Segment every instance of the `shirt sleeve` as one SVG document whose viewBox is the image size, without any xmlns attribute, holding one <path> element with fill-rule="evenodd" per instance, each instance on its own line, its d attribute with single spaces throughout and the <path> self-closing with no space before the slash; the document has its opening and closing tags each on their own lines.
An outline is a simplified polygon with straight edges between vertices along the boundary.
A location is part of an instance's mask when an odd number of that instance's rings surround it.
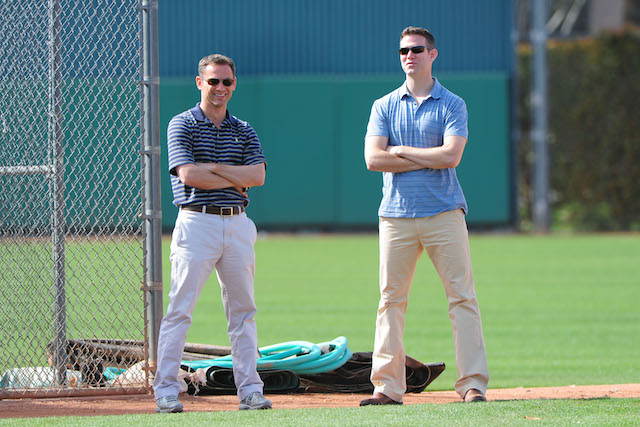
<svg viewBox="0 0 640 427">
<path fill-rule="evenodd" d="M 386 109 L 383 104 L 382 99 L 377 99 L 374 103 L 371 110 L 371 113 L 367 128 L 366 137 L 373 136 L 382 136 L 389 137 L 388 115 Z"/>
<path fill-rule="evenodd" d="M 447 113 L 445 119 L 444 136 L 461 136 L 468 139 L 468 116 L 466 104 L 461 98 L 455 98 L 451 105 L 447 110 Z"/>
<path fill-rule="evenodd" d="M 183 115 L 178 115 L 171 119 L 168 128 L 168 157 L 169 171 L 171 175 L 177 175 L 176 168 L 182 164 L 195 163 L 193 152 L 193 140 L 191 132 L 186 119 Z"/>
<path fill-rule="evenodd" d="M 250 124 L 246 123 L 244 131 L 245 137 L 245 144 L 243 152 L 243 160 L 242 158 L 243 165 L 253 165 L 263 163 L 266 165 L 266 159 L 263 152 L 262 147 L 257 134 Z"/>
</svg>

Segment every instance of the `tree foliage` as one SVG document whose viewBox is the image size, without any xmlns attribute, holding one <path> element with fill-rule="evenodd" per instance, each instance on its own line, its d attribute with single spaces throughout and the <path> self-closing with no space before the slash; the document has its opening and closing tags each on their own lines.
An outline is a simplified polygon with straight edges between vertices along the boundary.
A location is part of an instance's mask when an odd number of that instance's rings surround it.
<svg viewBox="0 0 640 427">
<path fill-rule="evenodd" d="M 618 33 L 606 33 L 589 40 L 553 42 L 548 46 L 548 131 L 551 198 L 554 226 L 582 230 L 640 230 L 640 32 L 632 28 Z M 526 224 L 531 214 L 533 160 L 531 138 L 530 99 L 532 51 L 529 47 L 521 47 L 518 52 L 520 85 L 520 125 L 521 145 L 519 149 L 521 216 Z"/>
</svg>

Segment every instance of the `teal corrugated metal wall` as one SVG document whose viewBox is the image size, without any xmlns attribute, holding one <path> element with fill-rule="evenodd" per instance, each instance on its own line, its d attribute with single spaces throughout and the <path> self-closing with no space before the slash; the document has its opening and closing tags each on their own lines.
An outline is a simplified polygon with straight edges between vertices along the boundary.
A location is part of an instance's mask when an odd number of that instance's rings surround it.
<svg viewBox="0 0 640 427">
<path fill-rule="evenodd" d="M 436 71 L 447 72 L 508 72 L 512 69 L 511 26 L 512 0 L 245 0 L 223 1 L 201 0 L 160 0 L 159 7 L 160 48 L 160 75 L 176 77 L 189 76 L 195 74 L 195 65 L 201 57 L 214 52 L 227 54 L 237 62 L 239 73 L 243 75 L 328 73 L 367 74 L 396 72 L 398 64 L 397 47 L 401 30 L 409 25 L 424 26 L 434 33 L 440 53 L 436 66 Z"/>
</svg>

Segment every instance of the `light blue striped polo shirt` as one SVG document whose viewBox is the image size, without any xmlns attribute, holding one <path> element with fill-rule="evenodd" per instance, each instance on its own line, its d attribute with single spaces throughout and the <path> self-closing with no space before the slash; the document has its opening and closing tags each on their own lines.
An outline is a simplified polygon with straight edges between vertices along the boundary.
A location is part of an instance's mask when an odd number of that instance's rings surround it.
<svg viewBox="0 0 640 427">
<path fill-rule="evenodd" d="M 175 168 L 183 164 L 199 162 L 205 163 L 209 162 L 233 165 L 252 165 L 266 162 L 258 136 L 252 127 L 246 122 L 238 119 L 227 112 L 225 119 L 219 129 L 205 116 L 198 102 L 196 106 L 172 118 L 168 127 L 168 159 L 172 188 L 174 197 L 173 204 L 177 206 L 184 205 L 206 205 L 223 207 L 232 206 L 247 206 L 250 200 L 233 189 L 202 190 L 185 185 L 178 179 Z"/>
<path fill-rule="evenodd" d="M 428 98 L 419 105 L 409 92 L 405 84 L 396 90 L 374 102 L 367 130 L 366 136 L 388 136 L 390 145 L 402 145 L 422 148 L 442 146 L 444 136 L 455 135 L 468 137 L 466 104 L 462 99 L 445 88 L 434 77 L 434 85 Z M 460 208 L 467 212 L 468 207 L 454 168 L 444 169 L 425 169 L 400 173 L 383 172 L 383 195 L 378 213 L 379 217 L 411 218 L 426 217 Z"/>
</svg>

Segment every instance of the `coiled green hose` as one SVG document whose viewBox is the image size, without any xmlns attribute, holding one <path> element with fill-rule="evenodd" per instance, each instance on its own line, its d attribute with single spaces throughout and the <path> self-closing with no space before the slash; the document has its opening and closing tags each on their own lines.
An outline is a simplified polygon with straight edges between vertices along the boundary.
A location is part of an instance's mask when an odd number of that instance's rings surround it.
<svg viewBox="0 0 640 427">
<path fill-rule="evenodd" d="M 316 344 L 304 341 L 295 341 L 282 343 L 264 347 L 259 349 L 261 356 L 257 361 L 257 370 L 283 369 L 292 371 L 299 374 L 315 374 L 327 372 L 339 368 L 351 358 L 352 353 L 347 346 L 347 339 L 343 337 L 338 337 L 331 341 Z M 226 368 L 233 368 L 231 355 L 219 358 L 194 361 L 182 361 L 182 364 L 194 369 L 216 366 Z"/>
</svg>

